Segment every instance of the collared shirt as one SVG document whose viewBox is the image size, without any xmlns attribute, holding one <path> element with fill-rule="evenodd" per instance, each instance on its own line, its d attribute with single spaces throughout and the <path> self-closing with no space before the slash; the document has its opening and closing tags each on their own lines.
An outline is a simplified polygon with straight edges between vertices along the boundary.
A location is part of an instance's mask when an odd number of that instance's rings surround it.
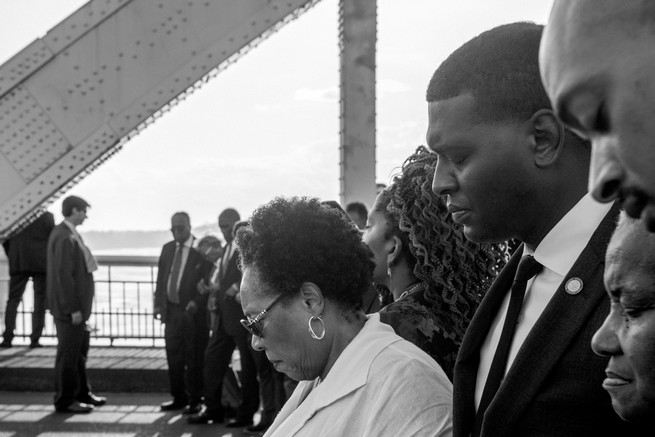
<svg viewBox="0 0 655 437">
<path fill-rule="evenodd" d="M 371 436 L 422 436 L 439 437 L 452 435 L 452 385 L 436 362 L 415 346 L 397 336 L 389 326 L 380 322 L 378 314 L 370 314 L 363 328 L 339 356 L 323 381 L 319 384 L 314 381 L 301 381 L 265 435 L 272 437 Z"/>
<path fill-rule="evenodd" d="M 527 283 L 525 296 L 505 369 L 506 374 L 524 341 L 561 284 L 565 277 L 588 243 L 591 237 L 611 208 L 612 203 L 602 204 L 595 201 L 590 194 L 586 194 L 550 231 L 533 252 L 525 245 L 523 255 L 532 255 L 543 267 L 542 271 Z M 476 410 L 479 405 L 483 390 L 500 337 L 509 303 L 510 294 L 508 291 L 490 328 L 489 333 L 480 350 L 480 360 L 476 383 L 475 400 Z"/>
<path fill-rule="evenodd" d="M 193 247 L 194 239 L 193 235 L 190 235 L 188 239 L 182 244 L 182 255 L 180 271 L 177 282 L 177 287 L 178 291 L 180 284 L 188 257 L 190 249 Z M 169 271 L 168 283 L 167 284 L 167 289 L 170 289 L 170 284 L 171 276 Z M 177 251 L 180 244 L 176 242 L 175 250 Z"/>
</svg>

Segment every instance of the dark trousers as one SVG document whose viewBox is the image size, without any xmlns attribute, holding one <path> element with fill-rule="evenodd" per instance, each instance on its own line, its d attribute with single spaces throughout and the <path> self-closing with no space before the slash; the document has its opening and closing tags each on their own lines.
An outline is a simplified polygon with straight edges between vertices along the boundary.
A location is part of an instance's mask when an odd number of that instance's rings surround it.
<svg viewBox="0 0 655 437">
<path fill-rule="evenodd" d="M 5 314 L 5 330 L 3 336 L 4 340 L 11 343 L 14 337 L 14 332 L 16 324 L 17 313 L 17 309 L 21 301 L 28 281 L 32 277 L 34 293 L 34 307 L 32 315 L 32 329 L 30 338 L 33 343 L 38 342 L 44 329 L 45 315 L 45 304 L 46 278 L 44 273 L 33 273 L 27 272 L 14 274 L 10 276 L 9 292 Z"/>
<path fill-rule="evenodd" d="M 57 409 L 67 407 L 78 399 L 83 399 L 89 396 L 91 389 L 87 381 L 86 364 L 89 348 L 90 333 L 85 323 L 74 325 L 69 322 L 55 319 L 58 343 L 55 364 L 55 391 L 54 404 Z"/>
<path fill-rule="evenodd" d="M 224 378 L 229 369 L 231 358 L 236 346 L 239 350 L 241 361 L 241 372 L 240 377 L 242 396 L 242 402 L 238 409 L 237 416 L 250 420 L 259 407 L 259 389 L 257 379 L 257 368 L 251 352 L 250 344 L 247 332 L 244 329 L 242 334 L 230 335 L 225 332 L 220 319 L 218 325 L 213 332 L 205 353 L 206 364 L 205 369 L 205 401 L 208 413 L 219 415 L 223 414 L 221 402 L 222 386 Z"/>
<path fill-rule="evenodd" d="M 166 322 L 164 333 L 171 396 L 178 402 L 194 404 L 202 402 L 203 386 L 203 373 L 204 353 L 208 339 L 208 331 L 204 312 L 200 311 L 193 315 L 186 312 L 181 306 L 168 303 L 167 309 Z"/>
</svg>

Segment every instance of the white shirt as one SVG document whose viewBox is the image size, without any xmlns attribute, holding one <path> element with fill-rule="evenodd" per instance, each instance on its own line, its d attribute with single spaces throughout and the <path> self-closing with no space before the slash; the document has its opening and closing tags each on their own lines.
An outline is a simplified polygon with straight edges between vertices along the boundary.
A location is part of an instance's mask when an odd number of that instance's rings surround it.
<svg viewBox="0 0 655 437">
<path fill-rule="evenodd" d="M 368 436 L 373 437 L 452 436 L 452 385 L 439 365 L 424 352 L 414 345 L 396 335 L 391 327 L 380 322 L 378 314 L 370 314 L 364 327 L 340 355 L 325 379 L 313 388 L 302 403 L 298 404 L 301 394 L 311 385 L 315 385 L 315 381 L 301 381 L 267 432 L 265 437 L 359 437 Z"/>
<path fill-rule="evenodd" d="M 590 194 L 586 194 L 550 231 L 533 252 L 525 245 L 523 255 L 532 255 L 543 267 L 542 271 L 527 283 L 526 291 L 505 370 L 506 375 L 519 350 L 529 333 L 577 259 L 588 243 L 592 235 L 611 208 L 612 203 L 602 204 L 595 201 Z M 480 350 L 480 362 L 477 375 L 475 395 L 475 404 L 478 408 L 492 361 L 500 339 L 509 303 L 510 294 L 508 291 L 490 328 L 489 333 Z"/>
<path fill-rule="evenodd" d="M 180 283 L 182 278 L 184 269 L 187 261 L 190 249 L 193 247 L 194 238 L 191 234 L 188 239 L 182 244 L 182 251 L 181 255 L 182 257 L 181 262 L 180 273 L 177 279 L 177 289 L 179 290 Z M 171 264 L 171 270 L 169 273 L 167 290 L 171 289 L 170 288 L 170 284 L 172 268 Z M 175 252 L 178 248 L 178 243 L 176 242 Z"/>
</svg>

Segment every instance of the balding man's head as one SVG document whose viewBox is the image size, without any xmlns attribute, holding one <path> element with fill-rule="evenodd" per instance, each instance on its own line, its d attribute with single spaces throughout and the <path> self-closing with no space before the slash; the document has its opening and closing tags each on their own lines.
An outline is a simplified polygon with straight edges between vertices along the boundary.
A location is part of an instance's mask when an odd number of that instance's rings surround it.
<svg viewBox="0 0 655 437">
<path fill-rule="evenodd" d="M 542 40 L 540 55 L 540 68 L 545 87 L 554 108 L 563 122 L 575 131 L 592 142 L 592 155 L 589 188 L 596 200 L 606 202 L 619 198 L 630 217 L 641 218 L 650 231 L 655 231 L 655 126 L 652 121 L 655 117 L 655 2 L 647 0 L 556 0 Z"/>
</svg>

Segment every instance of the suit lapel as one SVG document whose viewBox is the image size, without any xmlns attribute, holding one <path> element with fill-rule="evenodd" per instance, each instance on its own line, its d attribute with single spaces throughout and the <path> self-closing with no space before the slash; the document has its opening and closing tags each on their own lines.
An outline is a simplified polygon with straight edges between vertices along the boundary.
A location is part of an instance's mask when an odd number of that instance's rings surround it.
<svg viewBox="0 0 655 437">
<path fill-rule="evenodd" d="M 485 414 L 484 426 L 494 430 L 494 434 L 509 435 L 529 405 L 534 400 L 542 385 L 578 334 L 586 325 L 590 317 L 605 297 L 603 285 L 604 259 L 605 250 L 615 226 L 618 209 L 615 205 L 605 217 L 568 273 L 523 343 L 498 392 Z M 571 295 L 565 289 L 567 281 L 574 277 L 581 279 L 584 285 L 579 294 Z"/>
<path fill-rule="evenodd" d="M 164 278 L 166 282 L 165 286 L 167 287 L 171 268 L 175 251 L 176 246 L 174 241 L 173 244 L 169 245 L 166 250 L 163 262 L 163 267 L 165 274 Z"/>
<path fill-rule="evenodd" d="M 454 419 L 456 423 L 455 430 L 466 430 L 462 435 L 468 435 L 475 417 L 475 395 L 480 349 L 488 334 L 490 328 L 502 302 L 511 287 L 524 247 L 520 246 L 508 263 L 498 276 L 486 294 L 467 329 L 457 357 L 454 374 Z"/>
</svg>

